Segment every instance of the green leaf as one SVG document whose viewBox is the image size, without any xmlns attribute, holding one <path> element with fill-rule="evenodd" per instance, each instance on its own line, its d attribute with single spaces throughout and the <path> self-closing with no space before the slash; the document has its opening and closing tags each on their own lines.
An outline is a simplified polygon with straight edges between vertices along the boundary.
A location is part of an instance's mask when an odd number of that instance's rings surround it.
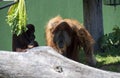
<svg viewBox="0 0 120 78">
<path fill-rule="evenodd" d="M 25 1 L 23 0 L 19 0 L 19 2 L 11 6 L 8 11 L 7 22 L 11 28 L 12 33 L 19 35 L 23 32 L 24 32 L 28 29 L 26 27 L 27 17 L 26 10 Z"/>
</svg>

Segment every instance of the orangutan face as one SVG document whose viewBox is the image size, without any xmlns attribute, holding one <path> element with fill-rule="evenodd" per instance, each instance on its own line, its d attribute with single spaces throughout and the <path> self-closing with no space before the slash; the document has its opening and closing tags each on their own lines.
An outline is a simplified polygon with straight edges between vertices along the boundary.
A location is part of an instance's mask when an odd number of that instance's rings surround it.
<svg viewBox="0 0 120 78">
<path fill-rule="evenodd" d="M 64 23 L 60 23 L 62 24 L 58 25 L 53 34 L 54 34 L 53 41 L 56 45 L 58 49 L 62 52 L 64 53 L 62 54 L 66 53 L 66 49 L 71 43 L 71 39 L 70 32 L 68 32 L 68 26 L 67 28 L 68 24 Z"/>
</svg>

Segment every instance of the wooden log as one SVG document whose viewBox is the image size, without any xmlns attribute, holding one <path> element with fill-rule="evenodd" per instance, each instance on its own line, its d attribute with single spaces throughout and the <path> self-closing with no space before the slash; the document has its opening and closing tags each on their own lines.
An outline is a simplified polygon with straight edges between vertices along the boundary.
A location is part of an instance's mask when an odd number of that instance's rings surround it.
<svg viewBox="0 0 120 78">
<path fill-rule="evenodd" d="M 51 48 L 46 46 L 40 46 L 42 47 L 37 47 L 27 51 L 28 52 L 14 52 L 4 51 L 0 51 L 0 78 L 120 78 L 120 73 L 118 73 L 107 71 L 100 70 L 92 67 L 90 67 L 86 65 L 76 62 L 65 57 L 59 54 Z"/>
</svg>

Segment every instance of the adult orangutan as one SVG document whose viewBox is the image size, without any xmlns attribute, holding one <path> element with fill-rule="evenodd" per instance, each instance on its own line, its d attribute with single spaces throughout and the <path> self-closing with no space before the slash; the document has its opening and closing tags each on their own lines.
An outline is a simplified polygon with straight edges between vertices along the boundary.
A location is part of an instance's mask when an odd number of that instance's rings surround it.
<svg viewBox="0 0 120 78">
<path fill-rule="evenodd" d="M 65 56 L 76 61 L 79 61 L 78 54 L 79 56 L 79 52 L 81 48 L 82 46 L 83 48 L 86 56 L 86 60 L 89 65 L 95 66 L 96 62 L 95 57 L 94 59 L 93 48 L 94 41 L 92 37 L 89 33 L 78 21 L 71 19 L 63 19 L 62 17 L 58 16 L 57 17 L 50 19 L 50 20 L 47 25 L 46 28 L 46 42 L 48 46 L 50 46 L 56 50 L 56 51 Z"/>
</svg>

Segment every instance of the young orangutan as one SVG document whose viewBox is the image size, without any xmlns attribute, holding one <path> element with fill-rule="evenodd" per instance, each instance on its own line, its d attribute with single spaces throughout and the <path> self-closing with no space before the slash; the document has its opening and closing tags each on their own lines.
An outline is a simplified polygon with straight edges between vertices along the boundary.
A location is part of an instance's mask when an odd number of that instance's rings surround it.
<svg viewBox="0 0 120 78">
<path fill-rule="evenodd" d="M 26 32 L 24 32 L 18 36 L 15 34 L 13 34 L 13 48 L 12 46 L 13 50 L 13 51 L 20 52 L 25 52 L 26 50 L 27 49 L 28 49 L 38 46 L 37 40 L 36 42 L 35 39 L 35 35 L 34 34 L 35 30 L 34 25 L 30 24 L 28 24 L 27 27 L 28 28 Z"/>
</svg>

